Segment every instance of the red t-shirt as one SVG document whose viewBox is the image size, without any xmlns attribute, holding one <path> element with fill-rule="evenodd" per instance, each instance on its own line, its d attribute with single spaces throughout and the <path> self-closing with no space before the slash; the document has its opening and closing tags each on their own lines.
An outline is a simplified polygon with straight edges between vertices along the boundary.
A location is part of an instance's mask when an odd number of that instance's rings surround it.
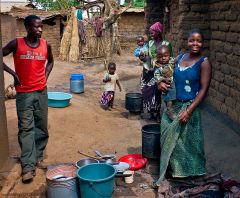
<svg viewBox="0 0 240 198">
<path fill-rule="evenodd" d="M 14 53 L 14 57 L 15 71 L 19 78 L 19 80 L 21 84 L 16 87 L 16 91 L 19 92 L 30 92 L 39 90 L 43 90 L 46 86 L 45 65 L 47 58 L 48 55 L 47 50 L 47 44 L 46 40 L 42 39 L 40 39 L 40 43 L 38 47 L 34 48 L 31 47 L 27 45 L 24 39 L 25 38 L 18 38 L 17 41 L 17 49 L 15 55 Z"/>
</svg>

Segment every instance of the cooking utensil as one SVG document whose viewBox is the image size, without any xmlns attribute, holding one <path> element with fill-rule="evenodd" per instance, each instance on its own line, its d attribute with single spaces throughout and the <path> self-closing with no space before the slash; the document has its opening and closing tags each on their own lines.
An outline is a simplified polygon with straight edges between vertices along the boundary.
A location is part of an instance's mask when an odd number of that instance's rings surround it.
<svg viewBox="0 0 240 198">
<path fill-rule="evenodd" d="M 119 162 L 119 164 L 115 164 L 113 165 L 115 169 L 119 172 L 123 172 L 129 169 L 130 167 L 130 165 L 128 163 L 124 162 Z"/>
<path fill-rule="evenodd" d="M 117 165 L 121 162 L 113 162 L 111 163 L 107 163 L 114 166 L 115 165 Z"/>
<path fill-rule="evenodd" d="M 94 163 L 99 163 L 99 161 L 95 159 L 91 158 L 86 158 L 82 159 L 76 162 L 75 165 L 79 168 L 85 165 L 91 164 Z"/>
<path fill-rule="evenodd" d="M 95 150 L 95 152 L 99 157 L 103 157 L 103 155 L 97 150 Z"/>
<path fill-rule="evenodd" d="M 92 159 L 101 160 L 101 158 L 89 155 L 90 154 L 86 154 L 80 151 L 78 151 L 78 153 L 84 156 L 92 158 Z"/>
<path fill-rule="evenodd" d="M 108 155 L 106 155 L 102 156 L 100 162 L 105 163 L 112 163 L 116 162 L 116 156 L 112 154 Z"/>
</svg>

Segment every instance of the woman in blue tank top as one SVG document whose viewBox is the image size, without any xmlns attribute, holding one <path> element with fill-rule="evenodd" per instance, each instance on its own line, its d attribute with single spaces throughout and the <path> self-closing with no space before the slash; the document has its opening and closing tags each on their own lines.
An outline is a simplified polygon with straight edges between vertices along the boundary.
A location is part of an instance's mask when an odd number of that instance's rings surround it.
<svg viewBox="0 0 240 198">
<path fill-rule="evenodd" d="M 176 60 L 176 63 L 174 71 L 174 78 L 176 89 L 176 97 L 177 99 L 173 104 L 174 111 L 177 116 L 172 122 L 164 112 L 161 122 L 161 146 L 160 169 L 160 175 L 158 181 L 154 183 L 157 188 L 165 178 L 166 170 L 169 170 L 170 175 L 175 178 L 186 178 L 192 176 L 200 176 L 206 174 L 204 151 L 204 143 L 201 122 L 201 118 L 199 106 L 205 97 L 209 87 L 211 78 L 211 65 L 208 59 L 201 54 L 201 50 L 203 46 L 203 34 L 197 29 L 195 29 L 190 32 L 188 39 L 188 43 L 189 53 L 179 55 Z M 161 91 L 166 92 L 170 85 L 162 82 L 158 86 Z"/>
</svg>

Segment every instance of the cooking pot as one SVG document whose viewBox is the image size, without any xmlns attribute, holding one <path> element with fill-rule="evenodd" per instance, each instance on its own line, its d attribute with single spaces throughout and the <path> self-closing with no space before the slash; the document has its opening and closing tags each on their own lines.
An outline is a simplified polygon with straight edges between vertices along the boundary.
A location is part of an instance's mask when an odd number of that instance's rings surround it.
<svg viewBox="0 0 240 198">
<path fill-rule="evenodd" d="M 75 165 L 79 168 L 85 165 L 91 164 L 94 163 L 99 163 L 99 161 L 95 159 L 89 158 L 86 158 L 82 159 L 76 162 Z"/>
<path fill-rule="evenodd" d="M 112 163 L 116 162 L 116 155 L 110 154 L 108 155 L 103 155 L 99 161 L 101 163 Z"/>
</svg>

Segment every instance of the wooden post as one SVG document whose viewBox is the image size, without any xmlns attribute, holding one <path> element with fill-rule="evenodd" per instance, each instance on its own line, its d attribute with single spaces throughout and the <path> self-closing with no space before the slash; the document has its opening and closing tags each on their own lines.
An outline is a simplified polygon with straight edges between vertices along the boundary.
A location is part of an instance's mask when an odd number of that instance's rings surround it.
<svg viewBox="0 0 240 198">
<path fill-rule="evenodd" d="M 8 141 L 7 122 L 6 116 L 5 101 L 4 84 L 3 65 L 2 46 L 2 39 L 1 30 L 0 32 L 0 167 L 4 164 L 7 159 L 9 154 Z M 1 16 L 0 18 L 0 29 L 1 27 Z"/>
</svg>

